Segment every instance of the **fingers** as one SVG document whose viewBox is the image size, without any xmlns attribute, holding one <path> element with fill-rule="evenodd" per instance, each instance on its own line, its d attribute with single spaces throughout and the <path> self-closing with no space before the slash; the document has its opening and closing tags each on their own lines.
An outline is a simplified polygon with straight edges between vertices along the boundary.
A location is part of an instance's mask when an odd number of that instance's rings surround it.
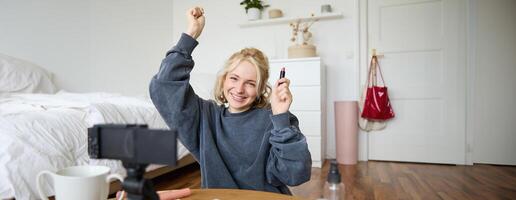
<svg viewBox="0 0 516 200">
<path fill-rule="evenodd" d="M 203 16 L 204 12 L 204 9 L 201 7 L 195 6 L 197 7 L 194 7 L 189 10 L 189 14 L 195 18 L 199 18 L 199 17 Z"/>
<path fill-rule="evenodd" d="M 275 90 L 280 93 L 285 90 L 289 91 L 290 80 L 286 78 L 282 78 L 277 81 Z"/>
<path fill-rule="evenodd" d="M 126 195 L 125 196 L 125 191 L 118 191 L 116 194 L 116 200 L 124 200 Z"/>
<path fill-rule="evenodd" d="M 278 95 L 278 97 L 279 97 L 281 101 L 286 101 L 291 99 L 292 97 L 292 96 L 289 90 L 283 90 L 285 91 L 281 91 Z"/>
<path fill-rule="evenodd" d="M 290 80 L 286 78 L 280 78 L 276 83 L 273 89 L 271 96 L 271 105 L 273 114 L 277 114 L 287 112 L 293 100 L 293 97 L 291 93 L 289 88 L 290 82 Z"/>
<path fill-rule="evenodd" d="M 185 197 L 191 195 L 192 191 L 188 188 L 183 188 L 185 189 L 171 190 L 163 191 L 159 191 L 158 194 L 160 198 L 160 200 L 173 200 Z"/>
<path fill-rule="evenodd" d="M 276 84 L 276 87 L 283 85 L 285 83 L 286 83 L 286 87 L 288 87 L 290 84 L 290 80 L 286 78 L 282 78 L 278 80 Z"/>
<path fill-rule="evenodd" d="M 292 97 L 289 87 L 290 83 L 290 80 L 286 78 L 282 78 L 277 81 L 275 89 L 273 92 L 279 99 L 279 100 L 284 101 L 291 99 Z"/>
<path fill-rule="evenodd" d="M 199 7 L 195 7 L 193 10 L 193 13 L 192 13 L 195 18 L 197 18 L 202 15 L 202 12 L 201 12 Z"/>
<path fill-rule="evenodd" d="M 197 39 L 201 33 L 204 27 L 205 22 L 204 9 L 201 7 L 196 7 L 192 8 L 187 11 L 187 21 L 188 23 L 187 30 L 184 32 L 192 37 L 192 38 Z"/>
</svg>

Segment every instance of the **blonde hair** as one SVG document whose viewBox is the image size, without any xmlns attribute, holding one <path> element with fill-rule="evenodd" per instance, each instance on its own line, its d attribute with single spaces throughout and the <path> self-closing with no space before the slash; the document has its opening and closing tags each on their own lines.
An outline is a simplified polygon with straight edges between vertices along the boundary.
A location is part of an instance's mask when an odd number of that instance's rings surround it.
<svg viewBox="0 0 516 200">
<path fill-rule="evenodd" d="M 227 103 L 227 99 L 225 98 L 223 88 L 226 77 L 228 73 L 232 71 L 241 63 L 245 61 L 249 62 L 254 65 L 257 72 L 257 97 L 253 104 L 256 108 L 266 108 L 269 104 L 269 97 L 271 92 L 271 88 L 267 81 L 269 77 L 269 65 L 268 58 L 259 50 L 255 48 L 244 48 L 230 56 L 230 57 L 226 62 L 223 68 L 219 72 L 217 76 L 214 92 L 215 101 L 220 104 L 224 104 Z"/>
</svg>

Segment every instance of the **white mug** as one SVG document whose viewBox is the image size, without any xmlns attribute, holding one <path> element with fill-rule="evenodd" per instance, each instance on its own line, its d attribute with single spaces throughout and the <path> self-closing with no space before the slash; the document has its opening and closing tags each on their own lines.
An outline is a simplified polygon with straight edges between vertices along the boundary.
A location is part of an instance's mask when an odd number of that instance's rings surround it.
<svg viewBox="0 0 516 200">
<path fill-rule="evenodd" d="M 41 185 L 42 175 L 47 174 L 52 178 L 55 195 L 55 200 L 107 200 L 109 189 L 109 184 L 113 179 L 117 179 L 123 182 L 123 177 L 118 174 L 112 174 L 108 175 L 110 171 L 110 167 L 100 166 L 90 166 L 86 165 L 84 166 L 75 166 L 62 169 L 55 173 L 48 171 L 41 171 L 37 176 L 36 184 L 41 199 L 48 200 L 47 195 L 43 193 Z"/>
</svg>

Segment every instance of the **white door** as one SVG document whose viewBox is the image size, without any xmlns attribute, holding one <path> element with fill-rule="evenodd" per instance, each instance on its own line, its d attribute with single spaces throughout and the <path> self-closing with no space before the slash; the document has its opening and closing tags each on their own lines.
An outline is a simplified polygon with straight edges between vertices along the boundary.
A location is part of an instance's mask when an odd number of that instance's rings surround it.
<svg viewBox="0 0 516 200">
<path fill-rule="evenodd" d="M 389 89 L 389 93 L 396 116 L 383 131 L 369 132 L 368 149 L 368 159 L 373 160 L 380 160 L 437 163 L 465 164 L 465 76 L 465 7 L 465 2 L 461 0 L 368 0 L 368 45 L 370 49 L 376 48 L 379 53 L 384 55 L 378 59 Z"/>
<path fill-rule="evenodd" d="M 472 95 L 473 107 L 469 113 L 472 122 L 469 126 L 474 135 L 473 158 L 473 163 L 485 163 L 509 165 L 516 165 L 516 108 L 515 104 L 516 100 L 516 78 L 516 23 L 514 23 L 516 16 L 514 9 L 516 6 L 516 1 L 489 0 L 491 1 L 476 1 L 477 5 L 477 15 L 476 38 L 472 38 L 476 44 L 476 72 L 473 81 L 473 90 Z"/>
</svg>

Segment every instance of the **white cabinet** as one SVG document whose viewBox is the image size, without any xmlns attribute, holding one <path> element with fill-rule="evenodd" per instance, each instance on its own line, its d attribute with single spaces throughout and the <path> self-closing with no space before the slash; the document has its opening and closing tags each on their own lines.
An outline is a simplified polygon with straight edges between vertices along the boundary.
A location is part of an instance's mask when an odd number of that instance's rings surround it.
<svg viewBox="0 0 516 200">
<path fill-rule="evenodd" d="M 309 149 L 312 157 L 312 167 L 321 167 L 325 157 L 326 143 L 326 114 L 325 110 L 326 106 L 325 91 L 325 72 L 322 64 L 320 58 L 314 58 L 287 59 L 277 60 L 270 60 L 270 75 L 269 82 L 272 86 L 278 80 L 280 71 L 282 67 L 286 67 L 286 78 L 291 80 L 290 89 L 293 95 L 293 102 L 289 111 L 298 117 L 300 129 L 306 137 Z"/>
</svg>

